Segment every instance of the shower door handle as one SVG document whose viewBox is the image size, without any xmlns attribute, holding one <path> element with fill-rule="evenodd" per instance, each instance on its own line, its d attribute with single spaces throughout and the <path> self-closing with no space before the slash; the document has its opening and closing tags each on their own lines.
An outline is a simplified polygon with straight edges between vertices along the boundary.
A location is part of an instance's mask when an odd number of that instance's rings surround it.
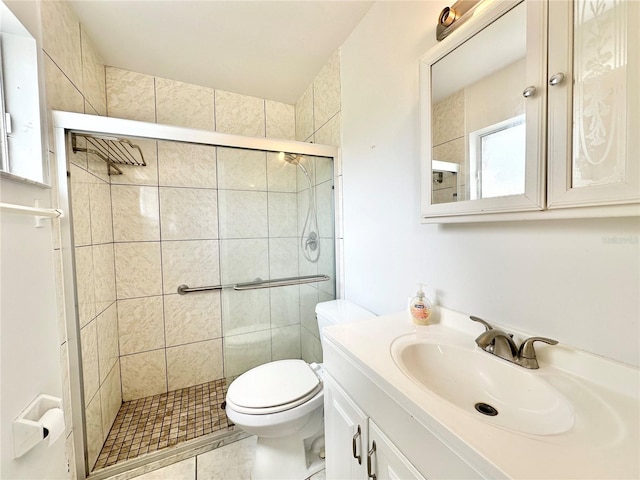
<svg viewBox="0 0 640 480">
<path fill-rule="evenodd" d="M 358 424 L 357 431 L 353 436 L 352 441 L 352 454 L 353 458 L 357 460 L 359 465 L 362 463 L 362 456 L 357 454 L 357 447 L 356 443 L 358 439 L 361 435 L 361 428 Z"/>
</svg>

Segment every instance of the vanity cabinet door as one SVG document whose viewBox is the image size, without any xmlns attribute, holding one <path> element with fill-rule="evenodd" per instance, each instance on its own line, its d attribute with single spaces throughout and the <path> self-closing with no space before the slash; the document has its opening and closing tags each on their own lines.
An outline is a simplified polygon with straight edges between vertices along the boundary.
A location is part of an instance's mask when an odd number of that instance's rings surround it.
<svg viewBox="0 0 640 480">
<path fill-rule="evenodd" d="M 640 201 L 640 46 L 638 27 L 640 23 L 640 3 L 636 0 L 572 0 L 574 1 L 549 1 L 548 158 L 549 166 L 548 189 L 548 208 L 632 204 Z"/>
<path fill-rule="evenodd" d="M 371 466 L 368 473 L 375 474 L 375 480 L 407 480 L 411 479 L 422 480 L 426 480 L 420 473 L 376 425 L 370 418 L 368 427 L 369 439 L 369 449 L 367 453 L 367 463 Z"/>
<path fill-rule="evenodd" d="M 324 382 L 325 394 L 324 406 L 325 412 L 325 435 L 326 475 L 329 480 L 340 480 L 367 479 L 366 465 L 367 455 L 367 417 L 346 394 L 329 375 L 325 374 Z"/>
</svg>

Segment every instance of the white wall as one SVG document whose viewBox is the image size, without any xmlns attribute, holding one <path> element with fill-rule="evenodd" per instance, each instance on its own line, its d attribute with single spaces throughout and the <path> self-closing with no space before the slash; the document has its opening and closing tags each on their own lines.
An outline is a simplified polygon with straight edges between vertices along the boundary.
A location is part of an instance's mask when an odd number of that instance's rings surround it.
<svg viewBox="0 0 640 480">
<path fill-rule="evenodd" d="M 44 228 L 35 228 L 34 217 L 4 213 L 0 217 L 1 268 L 0 355 L 1 377 L 0 400 L 0 479 L 46 479 L 68 478 L 65 456 L 65 441 L 63 436 L 49 448 L 42 443 L 19 459 L 13 460 L 12 422 L 31 401 L 41 392 L 62 398 L 59 337 L 56 316 L 54 269 L 51 226 L 49 220 L 43 220 Z M 35 198 L 39 200 L 41 208 L 49 205 L 50 190 L 1 179 L 1 202 L 32 206 Z"/>
<path fill-rule="evenodd" d="M 421 2 L 377 2 L 342 47 L 342 96 L 346 298 L 380 314 L 401 310 L 415 290 L 415 282 L 425 282 L 437 290 L 437 303 L 497 323 L 554 338 L 570 345 L 636 365 L 640 364 L 639 348 L 640 288 L 640 221 L 636 218 L 541 221 L 447 225 L 423 225 L 419 224 L 420 178 L 418 60 L 435 43 L 435 22 L 446 1 Z"/>
</svg>

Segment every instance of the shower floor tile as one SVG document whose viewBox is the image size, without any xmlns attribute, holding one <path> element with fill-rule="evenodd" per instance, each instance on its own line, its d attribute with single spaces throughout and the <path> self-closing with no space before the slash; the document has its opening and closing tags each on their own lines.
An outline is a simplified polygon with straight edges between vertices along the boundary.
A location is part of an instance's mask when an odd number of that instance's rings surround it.
<svg viewBox="0 0 640 480">
<path fill-rule="evenodd" d="M 173 446 L 198 437 L 229 428 L 232 424 L 227 418 L 224 410 L 221 406 L 225 399 L 227 388 L 226 379 L 220 379 L 212 382 L 177 390 L 162 394 L 130 401 L 123 403 L 100 453 L 94 469 L 98 469 L 113 465 L 120 461 L 128 460 L 150 452 Z"/>
</svg>

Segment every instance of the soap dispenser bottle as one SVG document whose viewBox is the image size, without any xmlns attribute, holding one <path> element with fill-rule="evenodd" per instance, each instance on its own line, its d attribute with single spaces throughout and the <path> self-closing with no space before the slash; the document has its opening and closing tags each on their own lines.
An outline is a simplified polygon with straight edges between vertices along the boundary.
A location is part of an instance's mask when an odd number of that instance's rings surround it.
<svg viewBox="0 0 640 480">
<path fill-rule="evenodd" d="M 432 312 L 432 304 L 426 296 L 423 290 L 423 284 L 418 284 L 419 288 L 415 297 L 410 300 L 410 311 L 414 324 L 419 325 L 427 325 Z"/>
</svg>

